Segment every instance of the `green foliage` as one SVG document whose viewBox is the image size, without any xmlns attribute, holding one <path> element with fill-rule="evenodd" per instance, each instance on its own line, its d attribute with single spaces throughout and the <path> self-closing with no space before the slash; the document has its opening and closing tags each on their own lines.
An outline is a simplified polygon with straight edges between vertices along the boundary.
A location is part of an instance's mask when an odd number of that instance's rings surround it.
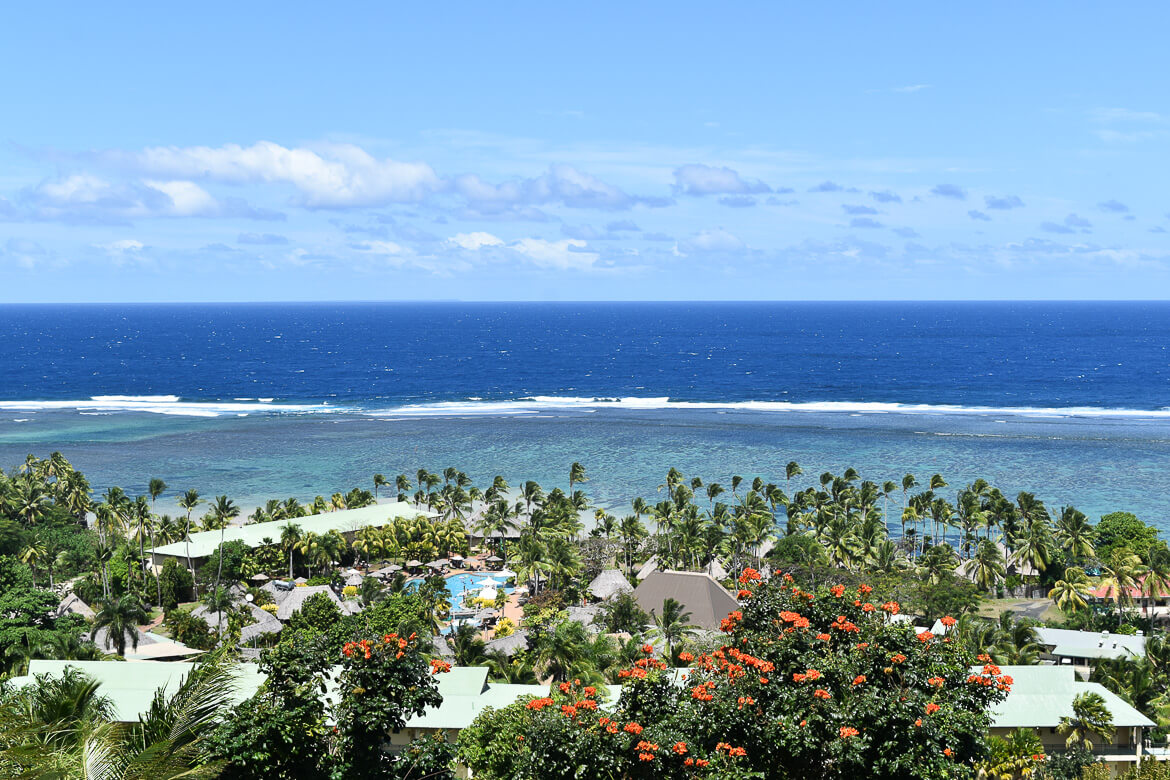
<svg viewBox="0 0 1170 780">
<path fill-rule="evenodd" d="M 526 697 L 501 709 L 487 708 L 467 727 L 460 731 L 457 742 L 457 750 L 459 761 L 469 767 L 475 776 L 488 779 L 513 777 L 521 746 L 531 719 L 525 705 L 532 697 Z"/>
<path fill-rule="evenodd" d="M 210 556 L 207 561 L 199 570 L 199 576 L 202 582 L 214 582 L 219 565 L 219 558 L 222 553 L 223 561 L 222 580 L 228 583 L 244 579 L 250 572 L 246 571 L 245 565 L 250 556 L 250 549 L 247 544 L 240 540 L 231 540 L 225 542 Z"/>
<path fill-rule="evenodd" d="M 447 741 L 443 733 L 421 737 L 411 741 L 394 761 L 393 777 L 405 780 L 455 780 L 456 776 L 455 771 L 456 747 Z"/>
<path fill-rule="evenodd" d="M 829 566 L 829 561 L 823 545 L 817 541 L 815 537 L 807 534 L 792 534 L 780 538 L 768 554 L 768 559 L 780 565 L 801 566 Z"/>
<path fill-rule="evenodd" d="M 294 632 L 303 632 L 311 634 L 326 633 L 339 624 L 342 616 L 340 609 L 333 600 L 323 593 L 316 593 L 305 600 L 300 610 L 294 613 L 288 622 L 287 630 Z"/>
<path fill-rule="evenodd" d="M 164 564 L 158 576 L 163 601 L 160 605 L 164 611 L 169 612 L 177 607 L 179 603 L 191 600 L 194 581 L 189 571 L 173 558 L 168 558 Z"/>
<path fill-rule="evenodd" d="M 605 632 L 616 633 L 623 632 L 633 634 L 640 634 L 652 623 L 651 617 L 638 604 L 632 593 L 628 592 L 621 592 L 603 604 L 594 622 L 604 628 Z"/>
<path fill-rule="evenodd" d="M 442 702 L 430 667 L 412 640 L 388 635 L 359 643 L 347 643 L 343 649 L 344 658 L 337 688 L 344 693 L 333 712 L 336 728 L 334 776 L 355 780 L 376 780 L 395 776 L 395 761 L 382 747 L 390 731 L 405 727 L 407 717 L 421 715 L 427 707 L 436 706 Z"/>
<path fill-rule="evenodd" d="M 1080 746 L 1063 752 L 1048 755 L 1044 764 L 1034 776 L 1035 780 L 1081 780 L 1085 773 L 1086 769 L 1096 764 L 1101 764 L 1101 760 Z"/>
<path fill-rule="evenodd" d="M 932 583 L 927 580 L 911 580 L 902 591 L 903 596 L 909 609 L 922 614 L 929 623 L 945 615 L 960 616 L 976 610 L 982 599 L 983 595 L 975 584 L 951 574 L 946 574 L 936 583 Z"/>
<path fill-rule="evenodd" d="M 261 670 L 268 674 L 268 679 L 257 695 L 236 707 L 211 738 L 210 757 L 226 762 L 221 777 L 225 780 L 324 780 L 330 776 L 327 764 L 329 730 L 325 722 L 324 694 L 329 665 L 325 655 L 318 649 L 307 644 L 299 648 L 284 646 L 265 651 L 260 662 Z"/>
<path fill-rule="evenodd" d="M 192 648 L 207 650 L 211 649 L 215 643 L 215 637 L 208 623 L 201 617 L 193 616 L 189 610 L 183 609 L 177 609 L 166 613 L 164 621 L 173 639 Z"/>
<path fill-rule="evenodd" d="M 1158 529 L 1143 522 L 1134 514 L 1122 511 L 1105 514 L 1096 526 L 1096 554 L 1099 559 L 1105 561 L 1109 560 L 1114 550 L 1124 548 L 1144 559 L 1148 556 L 1151 549 L 1155 546 L 1165 548 L 1165 542 L 1158 538 Z"/>
</svg>

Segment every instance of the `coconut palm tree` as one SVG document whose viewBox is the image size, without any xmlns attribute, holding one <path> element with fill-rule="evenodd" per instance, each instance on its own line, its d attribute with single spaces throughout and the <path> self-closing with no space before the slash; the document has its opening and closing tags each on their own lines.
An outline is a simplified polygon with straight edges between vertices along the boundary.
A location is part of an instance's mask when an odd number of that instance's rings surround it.
<svg viewBox="0 0 1170 780">
<path fill-rule="evenodd" d="M 147 622 L 149 618 L 144 606 L 137 596 L 127 593 L 116 599 L 108 598 L 103 600 L 94 618 L 90 634 L 91 642 L 101 628 L 107 629 L 109 639 L 118 655 L 124 656 L 128 638 L 133 649 L 137 649 L 140 637 L 138 626 Z"/>
<path fill-rule="evenodd" d="M 1077 567 L 1066 567 L 1063 578 L 1056 581 L 1048 596 L 1053 599 L 1059 609 L 1067 613 L 1080 612 L 1088 607 L 1087 596 L 1091 591 L 1092 587 L 1084 570 Z"/>
<path fill-rule="evenodd" d="M 186 513 L 185 523 L 182 530 L 186 548 L 188 567 L 194 581 L 194 570 L 189 547 L 190 543 L 191 525 L 192 521 L 191 516 L 192 512 L 201 502 L 200 496 L 197 490 L 193 489 L 189 489 L 179 499 L 178 504 Z M 196 583 L 195 588 L 195 595 L 198 599 L 198 586 Z"/>
<path fill-rule="evenodd" d="M 1005 579 L 1006 565 L 1004 557 L 995 543 L 985 538 L 980 540 L 975 549 L 975 554 L 968 563 L 970 567 L 973 580 L 977 586 L 989 592 L 994 591 L 995 587 Z"/>
<path fill-rule="evenodd" d="M 44 542 L 38 540 L 34 540 L 24 547 L 19 554 L 19 559 L 31 569 L 35 577 L 38 568 L 45 562 L 49 555 L 48 550 Z"/>
<path fill-rule="evenodd" d="M 1095 535 L 1095 530 L 1085 514 L 1071 506 L 1066 506 L 1061 509 L 1060 517 L 1055 525 L 1055 537 L 1060 545 L 1068 554 L 1071 561 L 1077 563 L 1093 556 L 1094 552 L 1093 540 Z"/>
<path fill-rule="evenodd" d="M 222 549 L 224 542 L 225 529 L 235 517 L 239 517 L 240 509 L 225 495 L 217 496 L 211 512 L 221 532 L 221 537 L 218 555 L 218 562 L 215 589 L 219 588 L 222 575 L 223 553 Z"/>
<path fill-rule="evenodd" d="M 1119 620 L 1123 619 L 1123 604 L 1133 604 L 1133 592 L 1139 587 L 1139 579 L 1144 572 L 1144 568 L 1139 557 L 1124 548 L 1112 550 L 1109 560 L 1101 565 L 1102 576 L 1099 583 L 1105 587 L 1107 596 L 1111 595 L 1115 598 Z"/>
<path fill-rule="evenodd" d="M 284 550 L 288 556 L 289 564 L 289 580 L 293 580 L 293 556 L 301 541 L 303 534 L 301 527 L 298 525 L 290 522 L 281 528 L 280 545 Z"/>
<path fill-rule="evenodd" d="M 1073 716 L 1061 716 L 1057 729 L 1061 734 L 1066 734 L 1066 746 L 1082 745 L 1086 750 L 1093 751 L 1093 735 L 1098 735 L 1106 743 L 1111 742 L 1115 732 L 1111 715 L 1104 698 L 1099 694 L 1091 691 L 1076 695 L 1072 703 Z"/>
<path fill-rule="evenodd" d="M 685 609 L 681 603 L 672 598 L 666 598 L 663 602 L 661 616 L 651 609 L 651 615 L 655 626 L 649 634 L 664 641 L 666 651 L 665 656 L 669 663 L 673 663 L 675 659 L 674 652 L 678 645 L 698 627 L 690 623 L 691 613 Z"/>
</svg>

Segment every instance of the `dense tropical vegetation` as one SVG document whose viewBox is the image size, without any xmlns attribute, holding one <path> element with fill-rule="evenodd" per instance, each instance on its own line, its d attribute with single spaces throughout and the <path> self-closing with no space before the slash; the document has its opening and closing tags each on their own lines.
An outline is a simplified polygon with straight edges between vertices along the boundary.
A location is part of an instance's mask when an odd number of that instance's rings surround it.
<svg viewBox="0 0 1170 780">
<path fill-rule="evenodd" d="M 1033 620 L 997 610 L 1016 597 L 1050 601 L 1049 626 L 1149 634 L 1146 657 L 1097 662 L 1091 677 L 1164 726 L 1170 726 L 1170 647 L 1155 626 L 1166 610 L 1153 605 L 1170 587 L 1170 551 L 1153 527 L 1122 511 L 1093 522 L 1071 505 L 1052 510 L 1033 493 L 1009 496 L 983 480 L 952 488 L 940 474 L 870 482 L 853 470 L 809 476 L 793 461 L 775 479 L 731 477 L 722 483 L 669 470 L 653 496 L 633 499 L 628 512 L 613 513 L 589 500 L 587 470 L 574 462 L 562 487 L 495 478 L 482 489 L 457 468 L 374 477 L 372 491 L 359 488 L 302 503 L 295 498 L 268 501 L 249 513 L 226 495 L 207 499 L 194 489 L 175 492 L 156 477 L 138 497 L 112 486 L 99 492 L 57 452 L 0 474 L 0 669 L 9 677 L 25 674 L 32 659 L 111 659 L 135 653 L 145 628 L 214 654 L 207 673 L 238 654 L 255 608 L 274 612 L 273 594 L 249 579 L 258 574 L 329 586 L 337 597 L 314 595 L 277 631 L 251 638 L 270 680 L 253 700 L 207 718 L 191 747 L 168 748 L 172 769 L 230 777 L 339 777 L 339 751 L 372 756 L 373 731 L 326 729 L 335 719 L 370 720 L 370 709 L 352 700 L 344 711 L 325 703 L 323 687 L 354 643 L 409 636 L 411 662 L 377 677 L 380 688 L 435 661 L 486 667 L 493 682 L 551 684 L 556 707 L 500 711 L 491 727 L 467 729 L 460 751 L 477 751 L 487 776 L 523 776 L 540 762 L 570 760 L 567 746 L 553 758 L 536 748 L 566 740 L 581 760 L 642 742 L 659 746 L 610 763 L 613 777 L 661 776 L 662 767 L 702 758 L 709 776 L 817 776 L 729 752 L 718 743 L 759 753 L 766 744 L 784 745 L 783 755 L 845 771 L 890 724 L 845 707 L 858 693 L 834 677 L 824 722 L 778 726 L 768 712 L 794 711 L 793 694 L 723 685 L 707 664 L 737 663 L 726 645 L 792 673 L 801 664 L 882 683 L 839 645 L 768 646 L 765 628 L 782 612 L 802 615 L 814 626 L 841 615 L 892 653 L 904 654 L 905 629 L 851 610 L 890 602 L 926 621 L 955 618 L 931 663 L 948 665 L 943 680 L 976 655 L 993 664 L 1036 664 L 1042 651 Z M 6 767 L 35 767 L 49 751 L 37 741 L 62 733 L 56 776 L 82 776 L 82 757 L 110 750 L 125 764 L 109 777 L 134 776 L 134 750 L 147 750 L 146 728 L 112 724 L 99 688 L 72 674 L 0 695 L 20 723 L 0 737 Z M 589 583 L 604 569 L 619 568 L 631 582 L 647 559 L 666 569 L 786 572 L 796 584 L 747 584 L 741 621 L 723 638 L 698 629 L 677 601 L 648 614 L 628 592 L 582 612 Z M 372 569 L 474 554 L 496 555 L 530 588 L 521 612 L 487 635 L 468 625 L 449 626 L 456 599 L 442 576 L 365 578 L 346 588 L 343 568 Z M 968 713 L 920 744 L 898 744 L 890 772 L 943 765 L 916 752 L 931 746 L 952 750 L 945 771 L 1034 771 L 1027 735 L 980 741 L 979 697 L 947 705 Z M 628 719 L 648 718 L 655 697 L 678 704 L 678 715 L 642 724 L 653 737 L 615 740 L 558 713 L 560 705 L 593 700 Z M 312 514 L 372 505 L 381 495 L 426 511 L 352 533 L 306 533 L 297 520 Z M 1043 765 L 1054 778 L 1095 771 L 1077 756 L 1110 733 L 1093 701 L 1084 701 L 1065 727 L 1070 750 Z M 451 745 L 413 745 L 411 762 L 371 760 L 370 778 L 449 771 Z M 688 679 L 716 682 L 713 700 L 681 700 L 663 667 L 692 666 Z M 226 538 L 225 528 L 244 521 L 272 528 L 256 548 Z M 219 530 L 218 550 L 198 566 L 189 553 L 190 535 Z M 154 569 L 148 550 L 177 541 L 189 552 Z M 819 611 L 837 598 L 833 585 L 867 593 L 830 616 Z M 624 683 L 629 696 L 608 704 L 583 690 Z M 59 608 L 70 592 L 94 610 L 90 618 Z M 501 734 L 525 735 L 528 751 L 504 750 Z M 718 710 L 725 732 L 699 729 Z M 689 752 L 662 753 L 667 740 L 677 738 Z M 155 511 L 159 501 L 182 510 L 175 517 Z M 802 611 L 793 601 L 805 592 L 817 594 Z M 505 649 L 494 641 L 514 633 L 517 640 Z M 770 725 L 746 726 L 750 715 Z"/>
</svg>

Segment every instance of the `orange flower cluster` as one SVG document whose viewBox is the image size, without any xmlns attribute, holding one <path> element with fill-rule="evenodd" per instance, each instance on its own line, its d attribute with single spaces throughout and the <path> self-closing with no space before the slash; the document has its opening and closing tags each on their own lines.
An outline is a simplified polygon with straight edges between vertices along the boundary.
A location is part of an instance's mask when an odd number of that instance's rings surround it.
<svg viewBox="0 0 1170 780">
<path fill-rule="evenodd" d="M 738 700 L 738 709 L 742 710 L 744 706 L 749 706 L 754 705 L 755 701 L 752 697 L 748 696 L 741 696 Z"/>
<path fill-rule="evenodd" d="M 748 598 L 752 596 L 752 591 L 745 589 L 740 589 L 737 594 L 737 598 L 742 599 Z"/>
<path fill-rule="evenodd" d="M 637 743 L 636 748 L 639 752 L 639 759 L 643 761 L 650 761 L 654 759 L 654 754 L 658 749 L 659 746 L 655 743 L 651 743 L 647 741 L 643 740 Z"/>
<path fill-rule="evenodd" d="M 450 663 L 440 659 L 433 659 L 430 661 L 431 669 L 431 674 L 436 674 L 450 672 L 451 668 L 452 668 Z"/>
<path fill-rule="evenodd" d="M 626 732 L 636 736 L 641 734 L 644 729 L 641 725 L 635 722 L 630 722 L 625 725 L 623 729 Z"/>
<path fill-rule="evenodd" d="M 857 675 L 852 682 L 852 686 L 858 686 L 864 684 L 867 680 L 866 675 Z"/>
<path fill-rule="evenodd" d="M 925 643 L 930 641 L 935 636 L 929 631 L 925 631 L 917 635 L 918 641 Z"/>
<path fill-rule="evenodd" d="M 826 633 L 818 633 L 816 636 L 817 639 L 823 641 L 828 641 L 831 639 L 831 635 Z"/>
<path fill-rule="evenodd" d="M 952 749 L 948 747 L 943 750 L 943 754 L 947 757 L 952 757 L 953 753 Z"/>
<path fill-rule="evenodd" d="M 539 711 L 545 707 L 554 704 L 553 698 L 545 697 L 533 699 L 527 702 L 526 707 L 528 710 Z"/>
<path fill-rule="evenodd" d="M 900 664 L 907 660 L 907 657 L 903 654 L 897 653 L 890 657 L 890 661 L 895 664 Z"/>
<path fill-rule="evenodd" d="M 944 678 L 937 676 L 935 676 L 928 679 L 927 682 L 928 684 L 937 688 L 942 688 L 945 682 Z"/>
<path fill-rule="evenodd" d="M 681 741 L 676 743 L 671 747 L 672 751 L 678 755 L 683 755 L 687 753 L 688 749 L 686 743 Z"/>
<path fill-rule="evenodd" d="M 371 658 L 371 649 L 372 643 L 365 639 L 357 642 L 347 642 L 343 647 L 343 654 L 348 658 L 352 658 L 355 653 L 363 657 L 367 660 Z"/>
<path fill-rule="evenodd" d="M 688 663 L 694 660 L 694 655 L 689 652 L 681 652 L 678 657 L 681 662 Z"/>
<path fill-rule="evenodd" d="M 937 703 L 931 702 L 926 705 L 925 711 L 927 715 L 931 715 L 940 710 L 942 708 Z"/>
<path fill-rule="evenodd" d="M 947 615 L 940 619 L 941 624 L 948 628 L 949 628 L 955 625 L 957 621 L 954 617 Z"/>
<path fill-rule="evenodd" d="M 845 585 L 838 584 L 831 587 L 830 592 L 834 597 L 839 598 L 843 597 L 845 590 Z"/>
<path fill-rule="evenodd" d="M 831 698 L 831 694 L 825 689 L 818 688 L 814 692 L 814 697 L 827 701 Z"/>
<path fill-rule="evenodd" d="M 778 615 L 783 622 L 792 624 L 790 628 L 785 631 L 791 630 L 791 628 L 799 628 L 804 629 L 809 628 L 810 624 L 808 619 L 795 612 L 785 610 Z"/>
<path fill-rule="evenodd" d="M 746 756 L 746 750 L 742 747 L 735 747 L 725 742 L 721 742 L 716 745 L 716 751 L 726 751 L 728 756 L 737 757 Z"/>
<path fill-rule="evenodd" d="M 876 607 L 871 603 L 867 602 L 862 606 L 862 610 L 867 613 L 875 611 Z"/>
<path fill-rule="evenodd" d="M 882 610 L 892 615 L 897 615 L 900 611 L 900 606 L 898 602 L 894 601 L 887 601 L 881 605 Z"/>
<path fill-rule="evenodd" d="M 1003 675 L 1000 667 L 990 662 L 990 657 L 982 654 L 979 659 L 989 661 L 984 666 L 981 674 L 971 674 L 967 679 L 968 683 L 981 685 L 987 687 L 993 687 L 1001 691 L 1009 691 L 1014 681 L 1011 676 Z"/>
<path fill-rule="evenodd" d="M 747 567 L 742 572 L 738 580 L 741 585 L 746 585 L 754 581 L 759 581 L 761 577 L 760 573 L 753 568 Z"/>
<path fill-rule="evenodd" d="M 701 758 L 697 759 L 689 757 L 684 761 L 684 765 L 689 767 L 692 766 L 705 767 L 709 765 L 709 761 Z"/>
<path fill-rule="evenodd" d="M 855 728 L 847 726 L 840 727 L 839 734 L 841 739 L 847 739 L 858 735 L 859 731 Z"/>
<path fill-rule="evenodd" d="M 691 696 L 698 701 L 710 701 L 714 698 L 712 692 L 716 684 L 712 681 L 708 681 L 707 683 L 701 684 L 692 690 Z"/>
<path fill-rule="evenodd" d="M 867 595 L 873 591 L 873 587 L 867 584 L 861 584 L 858 588 L 858 592 L 862 595 Z"/>
<path fill-rule="evenodd" d="M 736 624 L 743 619 L 743 615 L 741 611 L 737 610 L 730 613 L 721 622 L 721 630 L 727 633 L 732 632 L 735 628 Z"/>
<path fill-rule="evenodd" d="M 859 633 L 860 629 L 852 622 L 848 621 L 844 615 L 839 615 L 836 620 L 829 626 L 834 629 L 846 632 L 850 632 Z"/>
</svg>

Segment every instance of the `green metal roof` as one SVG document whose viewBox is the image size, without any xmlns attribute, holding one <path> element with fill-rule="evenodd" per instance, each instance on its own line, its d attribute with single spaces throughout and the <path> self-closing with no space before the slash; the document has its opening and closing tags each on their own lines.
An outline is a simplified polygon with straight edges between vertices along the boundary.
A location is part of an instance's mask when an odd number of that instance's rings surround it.
<svg viewBox="0 0 1170 780">
<path fill-rule="evenodd" d="M 137 662 L 38 660 L 30 661 L 28 675 L 11 681 L 16 685 L 33 683 L 35 675 L 47 674 L 58 677 L 68 665 L 77 668 L 100 683 L 99 693 L 109 698 L 113 704 L 115 720 L 134 722 L 149 709 L 155 693 L 160 687 L 173 694 L 195 664 L 183 662 Z M 237 703 L 253 696 L 265 679 L 254 664 L 238 664 L 235 668 L 236 686 L 232 700 Z"/>
<path fill-rule="evenodd" d="M 260 547 L 266 537 L 278 542 L 283 528 L 290 523 L 298 525 L 305 534 L 311 532 L 320 535 L 336 530 L 343 533 L 367 527 L 378 527 L 387 525 L 398 517 L 412 519 L 417 516 L 428 514 L 405 502 L 393 502 L 373 505 L 356 509 L 341 510 L 298 518 L 228 527 L 223 532 L 223 541 L 241 540 L 252 548 Z M 206 558 L 213 554 L 221 543 L 221 531 L 213 530 L 190 534 L 189 554 L 187 543 L 181 541 L 157 547 L 151 552 L 178 557 Z"/>
<path fill-rule="evenodd" d="M 1088 692 L 1098 693 L 1103 697 L 1116 727 L 1151 726 L 1157 725 L 1120 698 L 1097 683 L 1079 682 L 1072 666 L 1002 666 L 1002 673 L 1013 678 L 1011 690 L 1006 699 L 991 708 L 993 728 L 1032 728 L 1055 727 L 1060 723 L 1061 716 L 1073 716 L 1072 702 L 1078 694 Z"/>
</svg>

